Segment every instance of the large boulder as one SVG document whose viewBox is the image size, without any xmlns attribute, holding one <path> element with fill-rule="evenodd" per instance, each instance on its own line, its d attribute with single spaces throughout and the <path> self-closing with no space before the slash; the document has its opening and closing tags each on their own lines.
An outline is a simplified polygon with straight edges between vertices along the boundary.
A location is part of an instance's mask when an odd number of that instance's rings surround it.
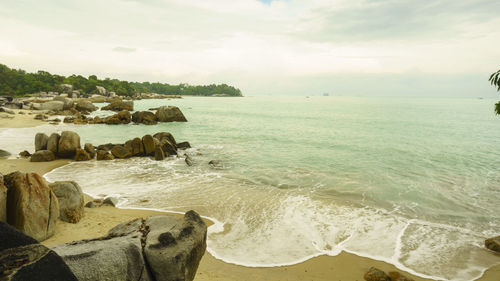
<svg viewBox="0 0 500 281">
<path fill-rule="evenodd" d="M 0 222 L 0 258 L 0 280 L 21 281 L 27 280 L 34 281 L 43 281 L 47 280 L 56 281 L 77 281 L 76 277 L 71 271 L 64 261 L 55 252 L 40 244 L 36 240 L 31 237 L 27 236 L 5 223 Z"/>
<path fill-rule="evenodd" d="M 4 184 L 3 181 L 3 176 L 0 172 L 0 222 L 7 222 L 7 189 Z"/>
<path fill-rule="evenodd" d="M 75 157 L 72 159 L 75 161 L 87 161 L 91 159 L 90 155 L 87 152 L 87 151 L 81 148 L 77 148 L 76 150 Z"/>
<path fill-rule="evenodd" d="M 114 158 L 114 157 L 109 151 L 105 150 L 97 150 L 96 155 L 96 160 L 100 161 L 101 160 L 113 160 Z"/>
<path fill-rule="evenodd" d="M 177 154 L 176 146 L 166 139 L 164 139 L 160 141 L 159 145 L 162 149 L 166 156 L 174 155 L 178 155 Z"/>
<path fill-rule="evenodd" d="M 92 112 L 98 109 L 98 108 L 89 101 L 87 100 L 80 100 L 76 103 L 75 107 L 78 111 L 86 113 Z"/>
<path fill-rule="evenodd" d="M 84 212 L 84 196 L 81 188 L 76 182 L 72 181 L 59 181 L 48 185 L 52 190 L 56 196 L 58 200 L 60 213 L 59 218 L 63 221 L 71 223 L 76 223 L 80 221 L 83 216 Z"/>
<path fill-rule="evenodd" d="M 132 122 L 137 123 L 141 123 L 147 125 L 154 125 L 158 123 L 157 120 L 157 118 L 155 114 L 149 111 L 137 111 L 133 114 L 132 115 Z"/>
<path fill-rule="evenodd" d="M 70 131 L 63 131 L 61 134 L 58 145 L 58 151 L 57 156 L 61 157 L 62 158 L 70 158 L 70 159 L 74 157 L 76 153 L 76 150 L 81 147 L 80 144 L 80 138 L 78 134 L 74 132 Z"/>
<path fill-rule="evenodd" d="M 159 107 L 156 113 L 156 116 L 159 122 L 187 122 L 187 120 L 179 108 L 175 106 L 162 106 L 160 107 Z"/>
<path fill-rule="evenodd" d="M 63 102 L 63 110 L 68 110 L 72 108 L 74 104 L 73 100 L 69 98 L 62 96 L 57 96 L 52 99 L 55 101 L 59 101 Z"/>
<path fill-rule="evenodd" d="M 46 134 L 42 133 L 37 133 L 35 136 L 35 142 L 34 140 L 35 147 L 35 151 L 44 150 L 48 149 L 47 148 L 48 140 L 49 137 Z"/>
<path fill-rule="evenodd" d="M 30 162 L 48 162 L 53 161 L 56 159 L 54 154 L 52 151 L 48 150 L 40 150 L 31 155 Z"/>
<path fill-rule="evenodd" d="M 148 135 L 143 136 L 142 141 L 144 147 L 144 151 L 145 155 L 153 155 L 155 151 L 155 144 L 153 136 L 152 136 L 148 134 Z"/>
<path fill-rule="evenodd" d="M 168 132 L 160 132 L 155 134 L 152 136 L 160 141 L 166 139 L 172 144 L 175 146 L 176 146 L 176 141 L 172 134 Z"/>
<path fill-rule="evenodd" d="M 493 237 L 485 240 L 485 247 L 493 251 L 499 252 L 500 254 L 500 236 L 496 236 L 498 237 Z"/>
<path fill-rule="evenodd" d="M 206 236 L 207 232 L 206 225 L 198 214 L 194 211 L 190 211 L 185 214 L 183 219 L 171 216 L 160 216 L 147 218 L 145 223 L 149 228 L 149 232 L 146 239 L 146 244 L 144 250 L 148 263 L 156 280 L 165 280 L 169 281 L 182 280 L 193 280 L 198 266 L 206 248 Z"/>
<path fill-rule="evenodd" d="M 131 122 L 131 116 L 130 112 L 126 110 L 123 110 L 113 115 L 109 116 L 104 119 L 104 123 L 111 125 L 116 124 L 127 124 Z"/>
<path fill-rule="evenodd" d="M 47 144 L 47 150 L 51 151 L 55 154 L 57 154 L 58 150 L 58 144 L 60 139 L 60 135 L 57 133 L 52 133 L 48 139 Z"/>
<path fill-rule="evenodd" d="M 26 174 L 19 172 L 15 172 L 4 176 L 5 185 L 8 189 L 7 198 L 7 219 L 8 223 L 27 235 L 32 237 L 39 241 L 42 241 L 50 237 L 54 234 L 56 220 L 59 216 L 59 207 L 57 198 L 42 177 L 35 173 L 30 173 Z"/>
<path fill-rule="evenodd" d="M 84 148 L 86 152 L 87 152 L 91 159 L 93 159 L 95 157 L 96 153 L 96 151 L 94 147 L 91 143 L 85 143 Z"/>
<path fill-rule="evenodd" d="M 60 111 L 64 109 L 64 102 L 60 101 L 51 101 L 40 104 L 40 108 L 41 110 L 56 111 Z"/>
<path fill-rule="evenodd" d="M 124 101 L 119 100 L 111 102 L 109 105 L 108 105 L 101 108 L 103 110 L 109 110 L 118 112 L 123 110 L 132 111 L 133 111 L 134 106 L 133 101 Z"/>
<path fill-rule="evenodd" d="M 133 156 L 142 156 L 145 154 L 144 151 L 144 147 L 141 139 L 139 138 L 134 138 L 134 139 L 130 141 L 131 151 Z"/>
<path fill-rule="evenodd" d="M 96 86 L 96 90 L 98 94 L 103 96 L 106 95 L 107 92 L 105 88 L 101 86 Z"/>
<path fill-rule="evenodd" d="M 111 150 L 112 155 L 116 158 L 125 159 L 123 158 L 128 158 L 132 156 L 132 152 L 124 146 L 120 145 L 115 145 Z"/>
</svg>

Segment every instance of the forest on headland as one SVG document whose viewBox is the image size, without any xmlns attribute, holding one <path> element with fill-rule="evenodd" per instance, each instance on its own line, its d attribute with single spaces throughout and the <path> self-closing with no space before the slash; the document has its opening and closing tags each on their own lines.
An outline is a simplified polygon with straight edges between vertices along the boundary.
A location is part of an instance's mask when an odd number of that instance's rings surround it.
<svg viewBox="0 0 500 281">
<path fill-rule="evenodd" d="M 168 95 L 183 95 L 206 96 L 222 95 L 225 96 L 242 96 L 241 90 L 227 84 L 191 85 L 183 83 L 176 85 L 172 85 L 165 83 L 153 82 L 132 82 L 109 78 L 99 79 L 96 75 L 92 75 L 87 78 L 81 75 L 72 75 L 67 77 L 40 70 L 35 73 L 29 73 L 20 69 L 12 69 L 0 63 L 0 95 L 13 96 L 21 96 L 28 95 L 40 92 L 59 92 L 61 84 L 69 84 L 73 85 L 74 89 L 88 95 L 97 93 L 96 86 L 101 86 L 105 88 L 110 92 L 114 92 L 118 95 L 125 96 L 133 96 L 137 93 L 152 93 Z"/>
</svg>

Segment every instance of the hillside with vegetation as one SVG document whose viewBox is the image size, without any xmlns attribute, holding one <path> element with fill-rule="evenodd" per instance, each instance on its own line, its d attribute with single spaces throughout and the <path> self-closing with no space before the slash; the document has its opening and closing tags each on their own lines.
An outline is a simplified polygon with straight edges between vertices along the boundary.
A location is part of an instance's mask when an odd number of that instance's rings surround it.
<svg viewBox="0 0 500 281">
<path fill-rule="evenodd" d="M 224 84 L 197 85 L 199 86 L 184 84 L 172 85 L 165 83 L 153 82 L 132 82 L 115 79 L 106 78 L 102 80 L 93 74 L 87 78 L 80 75 L 72 75 L 67 77 L 43 71 L 39 71 L 35 73 L 29 73 L 20 69 L 12 69 L 0 63 L 0 95 L 13 96 L 20 96 L 44 92 L 59 92 L 61 84 L 69 84 L 73 85 L 74 89 L 88 95 L 97 93 L 96 86 L 101 86 L 112 92 L 122 96 L 133 96 L 137 93 L 154 93 L 168 95 L 214 96 L 214 95 L 225 96 L 242 96 L 241 91 L 235 87 Z"/>
</svg>

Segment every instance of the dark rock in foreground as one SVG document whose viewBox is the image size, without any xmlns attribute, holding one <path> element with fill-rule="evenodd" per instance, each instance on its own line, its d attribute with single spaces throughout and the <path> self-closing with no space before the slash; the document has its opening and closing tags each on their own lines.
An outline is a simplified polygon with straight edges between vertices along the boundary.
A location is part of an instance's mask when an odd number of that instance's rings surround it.
<svg viewBox="0 0 500 281">
<path fill-rule="evenodd" d="M 372 267 L 365 273 L 364 278 L 367 281 L 391 281 L 390 277 L 384 272 L 376 268 Z"/>
<path fill-rule="evenodd" d="M 63 260 L 55 252 L 40 244 L 34 239 L 21 233 L 3 222 L 0 222 L 0 258 L 0 280 L 23 281 L 27 280 L 34 281 L 76 281 L 78 280 Z"/>
<path fill-rule="evenodd" d="M 493 251 L 499 252 L 500 254 L 500 236 L 498 236 L 496 237 L 490 238 L 486 240 L 485 241 L 485 247 Z"/>
<path fill-rule="evenodd" d="M 171 216 L 162 216 L 143 219 L 136 219 L 119 225 L 110 230 L 107 236 L 90 240 L 83 240 L 53 247 L 54 251 L 60 255 L 80 281 L 93 280 L 140 280 L 144 281 L 163 280 L 167 281 L 186 280 L 193 280 L 200 261 L 206 249 L 206 239 L 207 227 L 198 214 L 190 210 L 183 218 Z"/>
<path fill-rule="evenodd" d="M 53 152 L 48 150 L 40 150 L 31 155 L 30 162 L 46 162 L 53 161 L 55 160 L 55 156 Z"/>
</svg>

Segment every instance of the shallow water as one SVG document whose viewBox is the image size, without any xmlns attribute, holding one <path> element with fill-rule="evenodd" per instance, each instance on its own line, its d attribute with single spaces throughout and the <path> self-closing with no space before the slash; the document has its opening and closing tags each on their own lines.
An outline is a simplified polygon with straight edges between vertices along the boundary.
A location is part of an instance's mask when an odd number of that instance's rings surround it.
<svg viewBox="0 0 500 281">
<path fill-rule="evenodd" d="M 335 255 L 343 251 L 387 261 L 421 276 L 457 280 L 471 280 L 481 275 L 485 268 L 500 262 L 499 258 L 484 250 L 483 239 L 500 233 L 500 119 L 493 114 L 493 100 L 465 99 L 305 97 L 247 97 L 243 98 L 187 98 L 179 100 L 147 100 L 134 102 L 136 109 L 142 110 L 167 104 L 179 106 L 190 122 L 184 123 L 164 123 L 156 126 L 134 125 L 41 126 L 36 129 L 45 132 L 73 130 L 79 133 L 83 141 L 98 144 L 120 142 L 149 133 L 169 131 L 180 141 L 189 140 L 193 148 L 185 152 L 195 160 L 196 165 L 189 168 L 181 157 L 159 162 L 146 158 L 109 161 L 73 163 L 45 175 L 50 180 L 76 180 L 86 192 L 96 195 L 113 195 L 119 197 L 123 206 L 185 211 L 193 209 L 222 223 L 209 228 L 208 251 L 224 261 L 250 266 L 267 266 L 291 264 L 322 254 Z M 25 149 L 33 150 L 34 129 L 11 129 L 0 132 L 0 144 L 15 153 Z M 222 169 L 212 169 L 207 163 L 214 158 L 225 163 Z"/>
</svg>

